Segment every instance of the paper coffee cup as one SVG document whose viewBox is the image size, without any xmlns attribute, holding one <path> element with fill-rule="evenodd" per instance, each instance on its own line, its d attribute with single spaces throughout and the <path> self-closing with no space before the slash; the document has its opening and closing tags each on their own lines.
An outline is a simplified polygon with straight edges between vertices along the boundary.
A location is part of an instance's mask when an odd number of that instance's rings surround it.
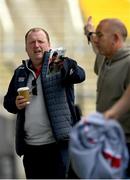
<svg viewBox="0 0 130 180">
<path fill-rule="evenodd" d="M 29 87 L 22 87 L 17 90 L 17 91 L 19 95 L 24 97 L 27 101 L 27 104 L 31 103 L 30 102 L 30 98 Z"/>
</svg>

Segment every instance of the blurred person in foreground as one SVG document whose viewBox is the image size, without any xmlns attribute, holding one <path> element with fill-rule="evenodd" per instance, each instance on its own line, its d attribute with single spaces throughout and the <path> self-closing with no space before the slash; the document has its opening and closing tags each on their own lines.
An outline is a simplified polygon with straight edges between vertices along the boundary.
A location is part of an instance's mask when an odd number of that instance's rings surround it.
<svg viewBox="0 0 130 180">
<path fill-rule="evenodd" d="M 93 48 L 96 53 L 96 59 L 95 63 L 94 68 L 95 73 L 98 75 L 97 86 L 97 91 L 96 110 L 102 113 L 109 109 L 112 106 L 119 100 L 129 85 L 130 83 L 130 48 L 126 46 L 125 42 L 127 37 L 127 30 L 124 24 L 119 19 L 111 18 L 104 19 L 100 21 L 95 30 L 94 31 L 94 27 L 92 23 L 92 17 L 89 17 L 87 22 L 84 28 L 85 32 L 85 34 L 88 38 L 88 42 L 91 42 Z M 124 130 L 124 131 L 126 138 L 129 151 L 130 151 L 130 110 L 124 114 L 120 117 L 118 119 Z M 130 173 L 130 165 L 128 168 L 128 172 Z M 130 178 L 129 174 L 128 175 Z"/>
<path fill-rule="evenodd" d="M 69 136 L 70 131 L 76 120 L 74 106 L 74 83 L 80 83 L 85 80 L 85 73 L 83 69 L 77 65 L 76 61 L 66 57 L 62 58 L 62 67 L 60 62 L 60 69 L 52 73 L 49 69 L 50 59 L 50 39 L 48 33 L 44 29 L 40 28 L 32 28 L 26 33 L 25 37 L 25 41 L 26 51 L 29 57 L 29 59 L 22 61 L 22 65 L 19 66 L 15 71 L 9 86 L 7 93 L 4 98 L 4 106 L 8 112 L 12 113 L 17 114 L 16 127 L 16 151 L 19 156 L 23 156 L 23 163 L 27 180 L 28 179 L 50 179 L 67 178 L 67 172 L 69 168 L 68 146 Z M 19 96 L 17 92 L 17 88 L 28 86 L 31 91 L 30 104 L 27 103 L 23 96 Z"/>
</svg>

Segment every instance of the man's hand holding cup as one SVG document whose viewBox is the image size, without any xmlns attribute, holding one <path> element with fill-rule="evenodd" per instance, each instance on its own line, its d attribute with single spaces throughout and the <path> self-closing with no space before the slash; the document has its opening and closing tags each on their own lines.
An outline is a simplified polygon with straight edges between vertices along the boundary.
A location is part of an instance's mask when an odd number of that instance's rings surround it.
<svg viewBox="0 0 130 180">
<path fill-rule="evenodd" d="M 30 104 L 30 97 L 29 88 L 27 87 L 22 87 L 17 90 L 18 94 L 18 96 L 16 98 L 16 105 L 19 110 L 23 109 L 24 108 L 29 104 Z"/>
</svg>

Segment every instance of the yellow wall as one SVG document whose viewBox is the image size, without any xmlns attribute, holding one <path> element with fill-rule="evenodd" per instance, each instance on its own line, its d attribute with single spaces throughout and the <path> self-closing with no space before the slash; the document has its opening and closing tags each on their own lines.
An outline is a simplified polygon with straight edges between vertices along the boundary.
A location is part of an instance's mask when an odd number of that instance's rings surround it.
<svg viewBox="0 0 130 180">
<path fill-rule="evenodd" d="M 106 18 L 117 18 L 123 21 L 126 26 L 128 30 L 129 36 L 130 34 L 130 0 L 79 0 L 82 13 L 83 13 L 84 20 L 86 21 L 87 17 L 91 15 L 93 18 L 94 25 L 96 26 L 101 19 Z"/>
</svg>

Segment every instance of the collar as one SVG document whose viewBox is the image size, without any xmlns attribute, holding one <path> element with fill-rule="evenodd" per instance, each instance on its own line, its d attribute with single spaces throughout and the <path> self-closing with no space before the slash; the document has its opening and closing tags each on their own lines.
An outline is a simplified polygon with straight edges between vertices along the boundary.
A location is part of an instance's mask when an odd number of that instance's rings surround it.
<svg viewBox="0 0 130 180">
<path fill-rule="evenodd" d="M 31 71 L 32 70 L 35 74 L 36 77 L 35 78 L 37 79 L 41 72 L 42 66 L 41 64 L 38 68 L 35 68 L 31 61 L 32 60 L 28 61 L 28 69 L 29 67 Z"/>
<path fill-rule="evenodd" d="M 40 75 L 42 67 L 42 65 L 39 66 L 41 67 L 35 68 L 33 65 L 32 63 L 32 67 L 31 67 L 34 72 L 35 72 L 36 76 L 37 79 L 39 75 Z"/>
<path fill-rule="evenodd" d="M 42 66 L 42 65 L 37 68 L 34 67 L 31 60 L 29 59 L 25 60 L 22 60 L 23 65 L 29 70 L 33 73 L 34 77 L 37 79 L 41 72 Z"/>
</svg>

